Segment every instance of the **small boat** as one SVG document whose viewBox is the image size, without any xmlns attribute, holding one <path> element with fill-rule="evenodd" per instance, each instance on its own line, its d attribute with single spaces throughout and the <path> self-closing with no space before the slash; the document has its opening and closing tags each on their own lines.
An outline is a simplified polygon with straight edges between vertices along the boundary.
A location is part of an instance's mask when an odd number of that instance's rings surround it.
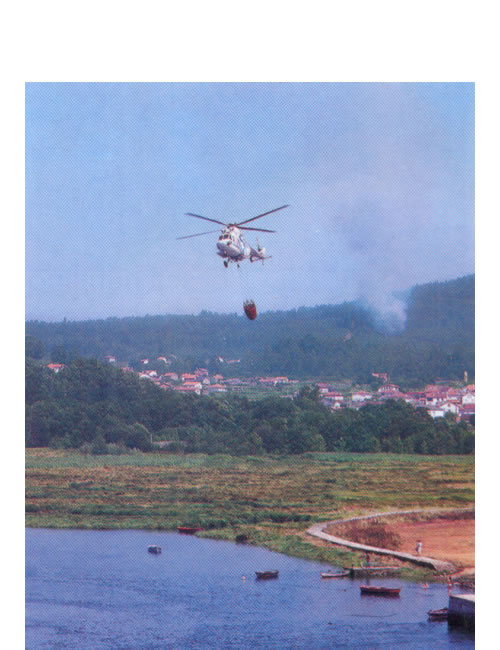
<svg viewBox="0 0 500 650">
<path fill-rule="evenodd" d="M 279 571 L 277 570 L 273 570 L 271 571 L 256 571 L 256 578 L 259 579 L 271 579 L 276 578 L 278 577 Z"/>
<path fill-rule="evenodd" d="M 347 577 L 351 574 L 350 573 L 349 571 L 346 571 L 342 572 L 322 572 L 320 577 L 326 579 L 331 578 L 338 578 Z"/>
<path fill-rule="evenodd" d="M 361 594 L 368 595 L 394 596 L 399 596 L 400 592 L 400 588 L 391 588 L 380 586 L 360 585 Z"/>
<path fill-rule="evenodd" d="M 447 620 L 448 616 L 448 608 L 441 608 L 443 609 L 435 610 L 429 610 L 428 612 L 428 616 L 430 620 Z"/>
<path fill-rule="evenodd" d="M 194 534 L 199 531 L 204 530 L 202 529 L 204 528 L 200 527 L 179 526 L 177 529 L 179 533 L 188 534 Z"/>
<path fill-rule="evenodd" d="M 149 553 L 156 554 L 160 554 L 162 551 L 161 547 L 157 545 L 150 545 L 147 550 L 148 550 Z"/>
</svg>

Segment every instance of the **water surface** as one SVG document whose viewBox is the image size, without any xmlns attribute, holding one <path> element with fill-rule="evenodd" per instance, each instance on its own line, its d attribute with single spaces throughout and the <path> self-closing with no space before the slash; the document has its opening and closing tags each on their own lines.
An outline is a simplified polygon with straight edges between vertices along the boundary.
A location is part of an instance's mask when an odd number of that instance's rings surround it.
<svg viewBox="0 0 500 650">
<path fill-rule="evenodd" d="M 390 648 L 435 649 L 453 647 L 474 648 L 473 634 L 447 628 L 447 623 L 427 621 L 427 610 L 447 606 L 448 598 L 446 585 L 431 585 L 425 590 L 421 585 L 392 578 L 372 578 L 369 583 L 401 587 L 400 598 L 385 598 L 360 595 L 359 585 L 368 581 L 347 579 L 321 580 L 320 573 L 331 566 L 285 556 L 257 547 L 197 538 L 176 533 L 141 531 L 98 531 L 27 529 L 26 536 L 26 644 L 27 649 L 176 648 Z M 255 570 L 279 569 L 280 573 L 277 580 L 256 581 Z M 159 544 L 164 551 L 155 556 L 146 551 L 149 544 Z"/>
</svg>

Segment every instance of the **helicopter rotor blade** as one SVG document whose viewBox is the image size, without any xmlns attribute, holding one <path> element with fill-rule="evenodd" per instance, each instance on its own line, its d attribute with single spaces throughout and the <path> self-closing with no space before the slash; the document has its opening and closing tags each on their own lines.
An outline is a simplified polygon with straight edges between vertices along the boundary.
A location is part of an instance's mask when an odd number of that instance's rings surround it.
<svg viewBox="0 0 500 650">
<path fill-rule="evenodd" d="M 205 220 L 211 222 L 219 224 L 225 226 L 227 226 L 227 224 L 223 222 L 210 218 L 205 217 L 197 214 L 191 213 L 184 213 L 188 216 L 191 216 Z"/>
<path fill-rule="evenodd" d="M 202 233 L 198 233 L 186 236 L 178 237 L 175 239 L 178 240 L 185 239 L 199 236 L 207 234 L 212 234 L 217 232 L 221 232 L 219 228 L 218 230 L 208 231 Z"/>
<path fill-rule="evenodd" d="M 242 226 L 238 226 L 239 230 L 254 231 L 270 233 L 276 233 L 276 231 L 274 230 L 262 229 L 258 228 L 246 227 Z"/>
<path fill-rule="evenodd" d="M 238 223 L 233 225 L 239 226 L 238 227 L 243 224 L 245 224 L 260 218 L 267 215 L 283 209 L 290 206 L 287 204 L 285 205 L 284 205 L 264 213 L 258 215 L 254 217 Z"/>
</svg>

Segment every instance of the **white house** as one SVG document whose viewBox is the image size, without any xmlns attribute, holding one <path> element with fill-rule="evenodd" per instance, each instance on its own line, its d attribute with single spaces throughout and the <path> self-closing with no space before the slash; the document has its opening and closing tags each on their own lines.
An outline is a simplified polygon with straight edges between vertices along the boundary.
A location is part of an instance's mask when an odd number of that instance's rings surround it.
<svg viewBox="0 0 500 650">
<path fill-rule="evenodd" d="M 369 392 L 360 390 L 355 392 L 351 393 L 351 398 L 353 402 L 361 402 L 366 401 L 372 399 L 373 395 Z"/>
<path fill-rule="evenodd" d="M 201 384 L 200 387 L 199 387 L 195 385 L 179 385 L 181 386 L 177 386 L 173 387 L 173 390 L 177 392 L 188 393 L 195 393 L 198 395 L 202 394 L 201 393 Z"/>
<path fill-rule="evenodd" d="M 377 392 L 382 395 L 388 393 L 394 393 L 399 392 L 400 388 L 398 385 L 392 384 L 385 384 L 379 388 Z"/>
<path fill-rule="evenodd" d="M 331 391 L 325 394 L 323 399 L 326 401 L 326 400 L 331 401 L 336 401 L 341 402 L 345 399 L 343 394 L 337 392 Z"/>
<path fill-rule="evenodd" d="M 61 370 L 66 367 L 65 364 L 59 363 L 50 363 L 46 366 L 50 369 L 57 373 Z"/>
<path fill-rule="evenodd" d="M 427 408 L 427 410 L 429 414 L 433 418 L 444 417 L 445 413 L 443 409 L 439 407 L 435 406 L 432 406 Z"/>
<path fill-rule="evenodd" d="M 198 390 L 201 392 L 202 387 L 202 383 L 198 381 L 185 381 L 183 384 L 183 386 Z"/>
<path fill-rule="evenodd" d="M 445 413 L 450 412 L 454 414 L 458 414 L 460 409 L 459 405 L 455 402 L 450 400 L 448 400 L 441 403 L 440 407 Z"/>
<path fill-rule="evenodd" d="M 205 389 L 208 394 L 216 393 L 227 392 L 227 390 L 226 386 L 219 384 L 211 384 L 213 385 L 206 386 Z"/>
<path fill-rule="evenodd" d="M 178 374 L 174 372 L 169 372 L 162 374 L 161 377 L 163 380 L 167 380 L 178 381 Z"/>
</svg>

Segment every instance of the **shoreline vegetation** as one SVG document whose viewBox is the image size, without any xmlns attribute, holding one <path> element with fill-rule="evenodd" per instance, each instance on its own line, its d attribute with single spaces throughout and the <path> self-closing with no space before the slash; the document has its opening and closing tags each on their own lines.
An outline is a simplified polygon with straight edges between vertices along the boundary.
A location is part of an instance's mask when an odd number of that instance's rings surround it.
<svg viewBox="0 0 500 650">
<path fill-rule="evenodd" d="M 201 526 L 200 536 L 259 545 L 281 553 L 342 566 L 360 565 L 364 560 L 364 554 L 313 539 L 305 533 L 311 524 L 346 519 L 373 513 L 415 509 L 457 510 L 474 506 L 474 456 L 426 456 L 411 454 L 309 453 L 291 456 L 232 456 L 221 454 L 176 454 L 136 452 L 125 455 L 91 455 L 75 451 L 28 447 L 26 451 L 26 526 L 43 528 L 122 529 L 176 530 L 178 526 Z M 375 535 L 380 545 L 398 543 L 397 537 L 378 520 L 374 528 L 356 532 L 373 541 Z M 407 579 L 443 579 L 431 571 L 396 562 Z M 384 557 L 384 564 L 394 564 Z"/>
</svg>

